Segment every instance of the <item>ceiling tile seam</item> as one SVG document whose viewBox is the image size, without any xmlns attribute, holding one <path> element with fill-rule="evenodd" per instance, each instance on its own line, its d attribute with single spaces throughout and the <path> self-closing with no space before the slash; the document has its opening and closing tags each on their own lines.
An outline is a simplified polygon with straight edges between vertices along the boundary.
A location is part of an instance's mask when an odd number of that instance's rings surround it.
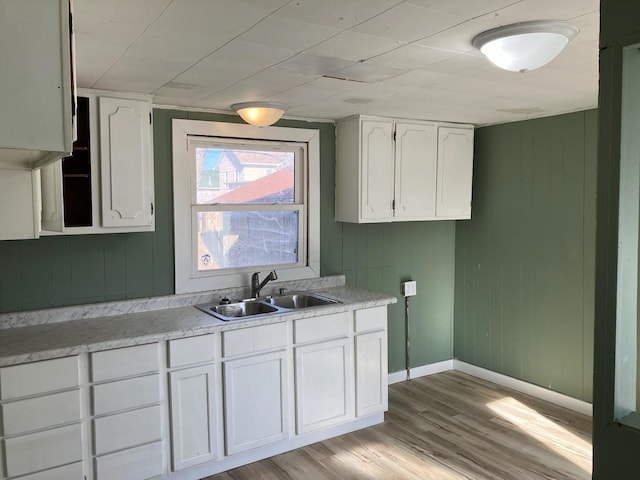
<svg viewBox="0 0 640 480">
<path fill-rule="evenodd" d="M 297 0 L 290 0 L 289 2 L 274 10 L 249 27 L 232 38 L 219 47 L 204 56 L 184 70 L 180 72 L 167 82 L 153 91 L 152 94 L 156 94 L 159 89 L 175 81 L 180 76 L 203 61 L 222 49 L 227 45 L 257 26 L 275 14 L 275 13 Z M 208 95 L 199 99 L 195 101 L 201 101 L 212 95 Z M 239 81 L 245 80 L 243 79 Z"/>
<path fill-rule="evenodd" d="M 406 2 L 408 0 L 402 0 L 383 11 L 363 21 L 348 28 L 341 29 L 334 35 L 315 44 L 310 46 L 306 49 L 298 52 L 289 57 L 266 68 L 245 77 L 232 84 L 194 100 L 190 105 L 193 106 L 200 102 L 204 101 L 226 90 L 231 88 L 240 83 L 268 69 L 269 68 L 276 67 L 290 60 L 296 56 L 324 43 L 334 38 L 342 33 L 360 25 L 376 17 L 385 13 L 399 5 Z M 247 32 L 263 21 L 267 18 L 273 15 L 278 11 L 297 0 L 291 0 L 290 2 L 275 10 L 254 25 L 225 44 L 226 45 L 239 36 Z M 303 86 L 321 77 L 320 74 L 314 78 L 297 86 Z M 270 96 L 279 95 L 291 89 L 288 88 Z M 170 83 L 183 73 L 183 71 L 167 83 Z M 303 24 L 306 22 L 298 22 L 294 20 L 288 20 L 290 21 Z M 192 67 L 201 62 L 205 57 L 192 66 Z M 359 63 L 364 63 L 365 60 L 360 60 Z M 210 54 L 207 57 L 216 52 L 215 51 Z M 406 45 L 405 41 L 402 45 Z"/>
<path fill-rule="evenodd" d="M 524 1 L 525 0 L 518 0 L 510 4 L 475 16 L 457 24 L 439 31 L 406 43 L 386 52 L 370 57 L 361 62 L 366 62 L 370 60 L 394 51 L 402 47 L 407 44 L 415 45 L 416 43 L 424 40 L 436 35 L 438 35 L 447 31 L 465 24 L 477 19 L 496 12 L 505 8 L 508 8 Z M 444 51 L 449 51 L 453 52 L 453 50 L 449 50 L 438 48 L 436 49 Z M 430 9 L 425 8 L 426 11 Z M 426 48 L 432 48 L 431 46 Z"/>
<path fill-rule="evenodd" d="M 174 2 L 174 0 L 170 0 L 170 1 L 162 11 L 150 22 L 148 24 L 144 29 L 127 47 L 124 51 L 108 68 L 91 86 L 91 88 L 95 88 L 95 87 L 113 68 L 124 56 L 130 49 L 148 30 L 167 10 Z"/>
</svg>

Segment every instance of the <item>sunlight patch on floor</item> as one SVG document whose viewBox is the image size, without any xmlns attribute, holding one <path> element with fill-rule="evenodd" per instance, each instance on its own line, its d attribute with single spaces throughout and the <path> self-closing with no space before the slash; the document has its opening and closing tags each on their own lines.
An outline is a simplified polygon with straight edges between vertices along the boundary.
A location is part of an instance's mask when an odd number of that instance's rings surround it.
<svg viewBox="0 0 640 480">
<path fill-rule="evenodd" d="M 592 444 L 586 441 L 526 405 L 511 397 L 505 397 L 501 399 L 487 403 L 487 407 L 504 419 L 516 426 L 542 444 L 568 460 L 586 472 L 591 473 Z"/>
</svg>

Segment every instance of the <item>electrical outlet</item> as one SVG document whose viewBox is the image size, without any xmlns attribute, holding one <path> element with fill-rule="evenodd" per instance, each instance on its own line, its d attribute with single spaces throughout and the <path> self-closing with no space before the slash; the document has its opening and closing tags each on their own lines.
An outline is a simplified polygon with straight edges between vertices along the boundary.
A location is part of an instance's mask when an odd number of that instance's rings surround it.
<svg viewBox="0 0 640 480">
<path fill-rule="evenodd" d="M 417 282 L 415 281 L 406 281 L 401 283 L 401 285 L 402 295 L 406 297 L 411 296 L 415 296 L 417 293 Z"/>
</svg>

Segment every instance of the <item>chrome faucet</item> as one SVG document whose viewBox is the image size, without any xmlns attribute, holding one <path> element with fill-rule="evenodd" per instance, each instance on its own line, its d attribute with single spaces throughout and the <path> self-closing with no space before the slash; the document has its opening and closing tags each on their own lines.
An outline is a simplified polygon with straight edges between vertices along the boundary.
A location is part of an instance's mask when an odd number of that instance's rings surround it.
<svg viewBox="0 0 640 480">
<path fill-rule="evenodd" d="M 259 272 L 253 273 L 251 279 L 251 298 L 258 298 L 262 289 L 268 282 L 273 280 L 277 280 L 277 274 L 275 270 L 273 270 L 266 276 L 262 282 L 259 281 Z"/>
</svg>

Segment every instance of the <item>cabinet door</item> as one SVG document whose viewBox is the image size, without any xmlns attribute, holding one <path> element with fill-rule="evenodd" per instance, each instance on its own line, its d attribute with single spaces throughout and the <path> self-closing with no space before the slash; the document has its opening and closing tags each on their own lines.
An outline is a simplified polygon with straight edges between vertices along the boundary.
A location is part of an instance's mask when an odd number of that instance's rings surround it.
<svg viewBox="0 0 640 480">
<path fill-rule="evenodd" d="M 146 101 L 100 97 L 99 102 L 100 128 L 102 212 L 102 224 L 106 227 L 151 226 L 153 222 L 153 181 L 150 108 L 150 103 Z"/>
<path fill-rule="evenodd" d="M 0 152 L 0 162 L 7 160 L 29 167 L 35 164 L 41 166 L 62 156 L 71 151 L 73 132 L 71 114 L 73 98 L 71 79 L 71 50 L 69 18 L 69 0 L 44 0 L 35 2 L 17 1 L 4 1 L 0 3 L 0 57 L 2 61 L 0 72 L 0 97 L 2 101 L 0 112 L 0 147 L 13 149 Z M 47 152 L 58 152 L 51 155 Z M 13 198 L 7 195 L 4 199 Z"/>
<path fill-rule="evenodd" d="M 351 339 L 344 338 L 336 340 L 296 348 L 295 356 L 296 404 L 297 433 L 301 434 L 353 419 L 353 376 Z"/>
<path fill-rule="evenodd" d="M 39 212 L 37 196 L 38 188 L 37 171 L 22 170 L 0 169 L 0 213 L 0 240 L 30 239 L 39 237 Z"/>
<path fill-rule="evenodd" d="M 361 126 L 362 130 L 361 135 L 362 148 L 361 153 L 361 218 L 370 221 L 390 221 L 393 216 L 392 204 L 394 197 L 394 179 L 393 136 L 393 121 L 381 121 L 363 120 Z"/>
<path fill-rule="evenodd" d="M 398 122 L 396 126 L 395 171 L 395 218 L 403 220 L 418 220 L 433 219 L 435 215 L 437 160 L 437 126 L 432 124 L 402 123 Z"/>
<path fill-rule="evenodd" d="M 386 411 L 388 407 L 387 346 L 387 336 L 385 330 L 356 336 L 356 415 L 360 417 Z"/>
<path fill-rule="evenodd" d="M 288 434 L 288 407 L 287 390 L 288 376 L 285 350 L 282 351 L 224 362 L 225 429 L 226 453 L 230 455 L 287 438 Z"/>
<path fill-rule="evenodd" d="M 456 128 L 440 127 L 438 134 L 438 175 L 436 217 L 458 219 L 471 218 L 471 202 L 473 159 L 473 130 Z"/>
<path fill-rule="evenodd" d="M 171 425 L 172 463 L 174 471 L 215 459 L 217 450 L 216 445 L 217 432 L 216 423 L 215 394 L 214 389 L 217 382 L 215 366 L 211 365 L 199 367 L 170 373 L 171 405 Z"/>
</svg>

